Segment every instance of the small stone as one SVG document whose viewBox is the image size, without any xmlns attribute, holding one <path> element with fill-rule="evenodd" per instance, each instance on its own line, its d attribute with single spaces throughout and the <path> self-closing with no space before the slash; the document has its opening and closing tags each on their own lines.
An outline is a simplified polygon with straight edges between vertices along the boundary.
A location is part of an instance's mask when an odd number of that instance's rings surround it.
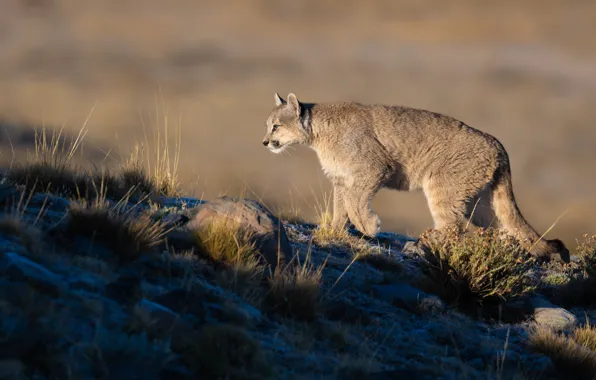
<svg viewBox="0 0 596 380">
<path fill-rule="evenodd" d="M 0 262 L 0 272 L 4 277 L 13 281 L 26 282 L 39 291 L 53 296 L 57 296 L 63 292 L 67 287 L 65 282 L 59 276 L 42 266 L 14 252 L 9 252 L 4 254 Z"/>
<path fill-rule="evenodd" d="M 556 331 L 569 331 L 577 326 L 578 322 L 576 317 L 566 309 L 557 307 L 552 308 L 548 307 L 542 307 L 535 309 L 533 318 L 537 324 L 548 327 Z"/>
<path fill-rule="evenodd" d="M 437 314 L 443 312 L 445 309 L 445 305 L 443 301 L 438 297 L 434 295 L 427 295 L 427 297 L 422 298 L 418 306 L 418 310 L 423 313 Z"/>
<path fill-rule="evenodd" d="M 552 304 L 549 300 L 542 296 L 534 296 L 529 299 L 529 302 L 534 309 L 534 313 L 533 317 L 535 322 L 540 325 L 552 328 L 556 331 L 567 331 L 577 326 L 578 322 L 574 314 L 565 309 Z"/>
</svg>

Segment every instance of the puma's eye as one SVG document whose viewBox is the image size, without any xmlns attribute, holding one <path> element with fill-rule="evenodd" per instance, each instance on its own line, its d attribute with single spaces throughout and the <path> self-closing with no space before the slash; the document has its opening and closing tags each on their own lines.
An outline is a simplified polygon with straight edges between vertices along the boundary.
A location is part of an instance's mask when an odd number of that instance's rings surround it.
<svg viewBox="0 0 596 380">
<path fill-rule="evenodd" d="M 279 125 L 273 125 L 272 129 L 272 133 L 276 132 L 277 128 L 278 130 Z"/>
</svg>

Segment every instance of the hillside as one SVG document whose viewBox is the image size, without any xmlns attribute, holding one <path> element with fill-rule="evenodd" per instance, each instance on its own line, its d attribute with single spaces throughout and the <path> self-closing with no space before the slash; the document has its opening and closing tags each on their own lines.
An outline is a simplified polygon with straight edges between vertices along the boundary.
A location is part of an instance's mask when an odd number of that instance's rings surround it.
<svg viewBox="0 0 596 380">
<path fill-rule="evenodd" d="M 594 286 L 596 238 L 587 238 L 570 264 L 536 262 L 512 240 L 502 238 L 497 231 L 476 231 L 463 238 L 426 233 L 419 239 L 387 232 L 366 240 L 355 231 L 337 232 L 325 227 L 326 213 L 321 212 L 321 226 L 303 222 L 295 215 L 278 218 L 257 201 L 227 197 L 199 200 L 178 195 L 171 176 L 156 177 L 133 159 L 117 171 L 84 171 L 46 144 L 40 143 L 38 157 L 7 169 L 2 180 L 0 224 L 0 377 L 15 379 L 268 379 L 514 379 L 590 378 L 596 370 L 596 330 L 589 325 L 596 317 Z"/>
</svg>

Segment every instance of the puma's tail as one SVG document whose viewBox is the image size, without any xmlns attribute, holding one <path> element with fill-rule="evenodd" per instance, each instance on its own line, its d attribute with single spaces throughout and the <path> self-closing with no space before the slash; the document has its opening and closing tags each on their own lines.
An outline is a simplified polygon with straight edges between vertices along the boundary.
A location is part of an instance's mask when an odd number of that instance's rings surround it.
<svg viewBox="0 0 596 380">
<path fill-rule="evenodd" d="M 562 241 L 558 239 L 547 240 L 541 237 L 526 220 L 521 213 L 517 205 L 513 192 L 510 168 L 507 160 L 496 173 L 492 186 L 492 206 L 496 216 L 501 226 L 509 233 L 514 236 L 529 249 L 531 254 L 544 258 L 556 258 L 568 263 L 570 259 L 570 253 Z"/>
</svg>

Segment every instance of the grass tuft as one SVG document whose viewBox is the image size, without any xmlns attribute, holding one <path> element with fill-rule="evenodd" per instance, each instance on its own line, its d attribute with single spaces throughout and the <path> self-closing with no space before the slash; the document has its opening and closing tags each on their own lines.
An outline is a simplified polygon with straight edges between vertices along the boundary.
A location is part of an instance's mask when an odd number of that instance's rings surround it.
<svg viewBox="0 0 596 380">
<path fill-rule="evenodd" d="M 528 344 L 533 351 L 541 353 L 549 357 L 557 369 L 562 374 L 573 374 L 579 378 L 592 379 L 596 370 L 596 352 L 590 349 L 585 340 L 587 330 L 575 331 L 570 337 L 553 331 L 547 327 L 543 326 L 536 326 L 529 331 Z M 593 338 L 594 331 L 588 326 L 590 339 Z"/>
<path fill-rule="evenodd" d="M 217 219 L 203 227 L 198 228 L 194 236 L 199 252 L 210 260 L 232 266 L 242 264 L 250 265 L 256 259 L 260 259 L 260 254 L 256 248 L 252 238 L 251 232 L 241 228 L 241 225 L 234 220 L 221 218 L 223 219 Z"/>
<path fill-rule="evenodd" d="M 94 241 L 103 243 L 117 253 L 121 261 L 134 261 L 140 254 L 151 251 L 154 247 L 162 242 L 166 231 L 165 226 L 159 222 L 152 219 L 150 215 L 129 210 L 127 212 L 120 204 L 110 204 L 105 197 L 101 196 L 92 202 L 82 199 L 71 203 L 68 213 L 66 228 L 69 233 L 88 237 Z"/>
<path fill-rule="evenodd" d="M 291 262 L 283 268 L 278 267 L 269 280 L 269 291 L 266 298 L 267 305 L 271 311 L 286 316 L 301 320 L 314 320 L 318 311 L 320 287 L 324 265 L 317 268 L 311 263 L 310 249 L 303 263 L 294 264 Z"/>
<path fill-rule="evenodd" d="M 584 347 L 586 347 L 596 353 L 596 328 L 588 322 L 583 326 L 579 327 L 574 330 L 572 336 L 574 341 Z"/>
<path fill-rule="evenodd" d="M 420 238 L 425 251 L 425 257 L 427 261 L 426 269 L 434 289 L 441 297 L 449 302 L 468 305 L 498 302 L 522 296 L 531 292 L 535 289 L 536 285 L 530 274 L 534 260 L 518 243 L 515 239 L 494 229 L 479 229 L 468 235 L 461 235 L 454 229 L 443 232 L 432 230 L 425 231 Z"/>
</svg>

